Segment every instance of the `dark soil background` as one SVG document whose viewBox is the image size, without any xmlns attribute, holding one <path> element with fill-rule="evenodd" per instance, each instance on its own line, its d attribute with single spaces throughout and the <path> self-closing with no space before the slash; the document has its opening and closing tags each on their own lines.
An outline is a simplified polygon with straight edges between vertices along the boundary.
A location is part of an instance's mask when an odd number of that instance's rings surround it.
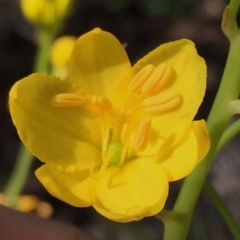
<svg viewBox="0 0 240 240">
<path fill-rule="evenodd" d="M 94 28 L 99 27 L 112 33 L 123 43 L 127 43 L 126 50 L 133 63 L 148 52 L 162 43 L 182 38 L 188 38 L 194 41 L 199 53 L 206 61 L 208 68 L 208 89 L 203 103 L 196 118 L 206 118 L 211 107 L 225 65 L 229 44 L 221 30 L 221 18 L 223 10 L 228 3 L 224 0 L 114 0 L 78 0 L 76 4 L 75 12 L 65 23 L 60 35 L 73 35 L 78 36 Z M 14 166 L 20 142 L 7 108 L 8 93 L 13 83 L 32 72 L 36 48 L 34 28 L 27 23 L 21 14 L 18 0 L 0 0 L 0 191 L 3 190 Z M 154 217 L 126 224 L 122 224 L 109 221 L 95 212 L 92 208 L 80 209 L 72 207 L 50 196 L 40 184 L 34 175 L 34 171 L 39 165 L 39 161 L 35 160 L 23 193 L 33 194 L 50 203 L 54 207 L 53 219 L 70 223 L 90 232 L 101 240 L 156 240 L 162 239 L 163 226 Z M 209 176 L 210 180 L 226 202 L 240 224 L 240 154 L 239 150 L 240 136 L 239 134 L 222 150 L 213 163 Z M 198 202 L 188 240 L 233 240 L 226 225 L 219 214 L 203 192 Z M 181 182 L 171 184 L 171 191 L 167 206 L 171 207 L 176 196 Z"/>
</svg>

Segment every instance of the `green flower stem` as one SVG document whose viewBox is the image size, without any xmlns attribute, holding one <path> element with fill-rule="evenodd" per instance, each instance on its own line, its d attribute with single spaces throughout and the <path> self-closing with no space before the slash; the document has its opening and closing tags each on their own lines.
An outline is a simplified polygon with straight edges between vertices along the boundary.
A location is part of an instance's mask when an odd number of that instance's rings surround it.
<svg viewBox="0 0 240 240">
<path fill-rule="evenodd" d="M 240 58 L 240 35 L 234 30 L 234 34 L 229 34 L 231 35 L 229 52 L 227 61 L 220 86 L 207 122 L 207 124 L 211 141 L 211 147 L 206 157 L 185 180 L 182 187 L 173 209 L 173 213 L 180 214 L 184 217 L 181 222 L 173 218 L 172 221 L 164 221 L 165 229 L 164 240 L 182 240 L 186 239 L 194 208 L 206 178 L 211 162 L 216 154 L 218 145 L 222 135 L 227 126 L 232 114 L 228 107 L 230 102 L 236 99 L 238 99 L 240 87 L 240 70 L 239 66 Z M 233 18 L 233 13 L 236 14 L 240 3 L 240 0 L 233 0 L 229 7 L 229 13 L 231 12 L 231 19 L 228 19 L 229 14 L 225 20 L 224 25 L 226 29 Z M 232 11 L 231 7 L 238 8 L 233 10 Z M 234 22 L 236 18 L 236 15 L 234 15 Z"/>
<path fill-rule="evenodd" d="M 26 182 L 31 165 L 32 164 L 33 156 L 23 144 L 21 144 L 19 152 L 17 158 L 15 167 L 11 175 L 8 183 L 4 190 L 4 193 L 7 197 L 7 205 L 16 209 L 18 197 L 22 190 Z M 54 39 L 54 35 L 47 31 L 40 31 L 39 36 L 39 41 L 38 46 L 35 63 L 34 71 L 39 72 L 43 72 L 48 73 L 50 72 L 49 57 L 50 52 L 52 43 Z"/>
<path fill-rule="evenodd" d="M 236 22 L 236 18 L 239 8 L 239 0 L 230 0 L 229 7 L 229 15 L 228 17 L 229 21 L 234 22 Z"/>
<path fill-rule="evenodd" d="M 222 136 L 218 145 L 217 150 L 218 151 L 229 141 L 238 133 L 240 132 L 240 119 L 236 121 L 225 130 Z"/>
<path fill-rule="evenodd" d="M 49 57 L 51 49 L 51 48 L 55 35 L 53 31 L 43 30 L 45 31 L 40 31 L 39 34 L 38 38 L 39 42 L 37 51 L 36 56 L 34 70 L 36 72 L 50 73 L 50 68 Z"/>
<path fill-rule="evenodd" d="M 224 202 L 216 191 L 211 184 L 207 181 L 206 181 L 203 189 L 204 189 L 205 192 L 214 204 L 218 211 L 222 216 L 225 220 L 229 228 L 229 229 L 234 237 L 235 240 L 240 240 L 240 229 L 235 220 L 232 214 Z"/>
<path fill-rule="evenodd" d="M 21 145 L 19 151 L 17 158 L 16 164 L 4 192 L 7 197 L 7 205 L 11 207 L 16 208 L 18 197 L 22 189 L 25 184 L 31 165 L 33 157 L 31 153 L 23 146 L 25 145 Z"/>
</svg>

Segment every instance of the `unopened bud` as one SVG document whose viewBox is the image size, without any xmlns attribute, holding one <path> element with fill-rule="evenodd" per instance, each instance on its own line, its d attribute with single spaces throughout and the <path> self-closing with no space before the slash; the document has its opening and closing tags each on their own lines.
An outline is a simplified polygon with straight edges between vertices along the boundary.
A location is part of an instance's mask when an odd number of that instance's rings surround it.
<svg viewBox="0 0 240 240">
<path fill-rule="evenodd" d="M 73 1 L 70 0 L 21 0 L 21 6 L 23 14 L 28 21 L 35 25 L 39 27 L 46 27 L 50 28 L 58 24 L 58 22 L 63 20 L 63 19 L 67 14 L 69 10 L 71 2 Z"/>
</svg>

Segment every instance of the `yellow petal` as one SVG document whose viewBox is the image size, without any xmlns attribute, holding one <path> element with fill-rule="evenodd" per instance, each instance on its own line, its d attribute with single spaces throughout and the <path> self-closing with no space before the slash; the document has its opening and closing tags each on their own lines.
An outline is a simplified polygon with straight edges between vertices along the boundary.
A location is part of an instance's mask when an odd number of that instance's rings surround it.
<svg viewBox="0 0 240 240">
<path fill-rule="evenodd" d="M 153 162 L 149 162 L 145 160 L 136 160 L 127 163 L 120 167 L 113 166 L 108 168 L 101 178 L 96 180 L 92 179 L 90 186 L 90 191 L 93 207 L 106 217 L 114 221 L 125 222 L 142 219 L 144 217 L 154 215 L 161 211 L 165 203 L 168 192 L 168 184 L 166 175 L 161 166 Z"/>
<path fill-rule="evenodd" d="M 164 112 L 156 116 L 152 117 L 152 124 L 153 132 L 158 133 L 159 137 L 163 140 L 171 134 L 175 134 L 175 142 L 177 142 L 182 136 L 185 130 L 190 124 L 194 117 L 202 101 L 205 92 L 206 84 L 206 66 L 204 60 L 198 55 L 193 42 L 186 39 L 176 41 L 167 43 L 162 45 L 151 52 L 144 57 L 135 64 L 132 69 L 124 78 L 121 82 L 117 91 L 119 93 L 116 98 L 121 98 L 124 102 L 128 96 L 126 90 L 132 78 L 144 67 L 149 64 L 153 64 L 154 66 L 158 66 L 162 63 L 165 63 L 173 69 L 173 74 L 171 79 L 163 89 L 159 92 L 159 96 L 164 93 L 171 92 L 180 96 L 181 102 L 179 105 L 171 110 Z"/>
<path fill-rule="evenodd" d="M 209 140 L 206 127 L 205 121 L 201 120 L 203 121 L 198 121 L 194 122 L 189 129 L 187 129 L 182 139 L 177 145 L 172 147 L 165 151 L 160 149 L 160 155 L 159 159 L 160 163 L 167 173 L 169 181 L 175 181 L 180 179 L 188 175 L 196 167 L 199 162 L 206 154 L 209 148 Z"/>
<path fill-rule="evenodd" d="M 70 163 L 78 161 L 82 159 L 99 159 L 100 153 L 98 146 L 101 142 L 101 132 L 99 123 L 95 120 L 81 116 L 81 112 L 79 107 L 56 107 L 51 104 L 52 99 L 54 95 L 67 91 L 71 85 L 69 81 L 63 81 L 57 78 L 41 74 L 33 74 L 16 83 L 11 90 L 9 102 L 11 115 L 14 123 L 18 131 L 20 138 L 33 154 L 45 162 L 54 162 L 57 164 L 69 165 Z"/>
<path fill-rule="evenodd" d="M 88 192 L 89 186 L 89 171 L 85 171 L 72 173 L 68 173 L 59 171 L 53 166 L 46 164 L 36 170 L 35 174 L 39 180 L 51 195 L 71 205 L 78 207 L 86 207 L 91 205 Z"/>
<path fill-rule="evenodd" d="M 70 80 L 79 85 L 83 91 L 95 95 L 106 96 L 111 100 L 115 88 L 119 81 L 123 76 L 130 68 L 130 63 L 126 53 L 122 45 L 113 35 L 98 28 L 97 28 L 83 35 L 78 39 L 73 50 L 70 60 L 69 67 L 69 76 Z"/>
<path fill-rule="evenodd" d="M 100 203 L 99 202 L 97 206 L 96 204 L 93 206 L 95 210 L 103 216 L 107 217 L 109 219 L 114 221 L 123 223 L 132 221 L 136 219 L 134 218 L 131 220 L 129 217 L 129 216 L 113 213 L 111 212 Z"/>
<path fill-rule="evenodd" d="M 203 120 L 199 121 L 194 121 L 193 124 L 193 130 L 195 134 L 197 142 L 198 142 L 198 157 L 197 161 L 200 162 L 205 157 L 208 152 L 210 148 L 211 143 L 210 142 L 210 138 L 208 132 L 207 125 L 206 127 L 206 122 Z"/>
</svg>

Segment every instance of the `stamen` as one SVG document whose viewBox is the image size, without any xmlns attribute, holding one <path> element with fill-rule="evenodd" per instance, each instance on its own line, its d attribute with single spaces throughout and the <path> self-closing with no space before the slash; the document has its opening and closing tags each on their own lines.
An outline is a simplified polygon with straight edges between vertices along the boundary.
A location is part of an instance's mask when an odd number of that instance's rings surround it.
<svg viewBox="0 0 240 240">
<path fill-rule="evenodd" d="M 107 150 L 107 153 L 105 157 L 103 159 L 103 163 L 98 174 L 99 178 L 101 176 L 106 169 L 110 162 L 110 161 L 114 154 L 116 150 L 117 149 L 112 148 L 111 149 L 110 148 L 108 152 Z"/>
<path fill-rule="evenodd" d="M 139 71 L 131 81 L 129 84 L 128 88 L 129 90 L 134 92 L 138 92 L 140 91 L 142 86 L 144 83 L 149 77 L 152 73 L 155 67 L 151 64 L 149 64 L 144 67 L 144 68 Z"/>
<path fill-rule="evenodd" d="M 173 92 L 166 92 L 166 93 L 147 98 L 143 102 L 144 109 L 149 113 L 152 114 L 158 114 L 169 110 L 177 106 L 181 101 L 181 100 L 180 96 Z"/>
<path fill-rule="evenodd" d="M 106 169 L 109 164 L 109 163 L 111 159 L 114 154 L 115 149 L 114 151 L 114 149 L 109 149 L 111 150 L 107 151 L 107 155 L 103 158 L 103 164 L 102 164 L 100 169 L 98 173 L 94 173 L 93 167 L 93 163 L 90 169 L 90 176 L 94 179 L 96 180 L 100 178 Z"/>
<path fill-rule="evenodd" d="M 151 128 L 151 120 L 149 119 L 143 119 L 145 120 L 141 121 L 138 127 L 133 140 L 132 146 L 134 150 L 138 151 L 142 151 L 146 148 L 149 141 L 149 137 Z"/>
<path fill-rule="evenodd" d="M 90 97 L 90 100 L 92 104 L 96 107 L 97 107 L 97 109 L 103 112 L 111 112 L 113 109 L 113 107 L 110 101 L 106 98 L 102 96 L 98 96 L 94 95 Z"/>
<path fill-rule="evenodd" d="M 83 104 L 85 101 L 85 97 L 80 94 L 74 93 L 61 93 L 63 94 L 58 94 L 54 96 L 52 100 L 52 104 L 57 107 L 64 107 L 79 106 L 83 105 Z"/>
<path fill-rule="evenodd" d="M 100 96 L 97 100 L 99 107 L 101 107 L 102 110 L 106 112 L 111 112 L 113 109 L 113 107 L 111 103 L 107 98 Z"/>
<path fill-rule="evenodd" d="M 165 63 L 161 64 L 160 64 L 153 73 L 150 78 L 148 78 L 144 85 L 143 84 L 142 91 L 144 93 L 153 93 L 157 92 L 164 87 L 168 83 L 171 78 L 173 71 L 171 67 L 170 67 Z"/>
<path fill-rule="evenodd" d="M 110 128 L 106 126 L 105 125 L 102 119 L 101 124 L 102 140 L 102 159 L 103 159 L 106 153 L 107 147 L 108 141 L 109 143 Z"/>
<path fill-rule="evenodd" d="M 118 166 L 120 166 L 124 163 L 127 153 L 128 149 L 129 145 L 128 147 L 129 143 L 129 137 L 124 144 L 120 160 Z"/>
<path fill-rule="evenodd" d="M 116 165 L 120 162 L 123 148 L 123 145 L 119 142 L 112 142 L 108 144 L 105 157 L 103 158 L 103 162 L 100 169 L 98 173 L 94 173 L 93 168 L 93 164 L 90 169 L 90 173 L 91 177 L 92 177 L 97 180 L 98 179 L 99 179 L 107 168 L 109 164 L 110 163 Z"/>
<path fill-rule="evenodd" d="M 127 137 L 128 124 L 126 123 L 124 123 L 122 129 L 120 136 L 121 142 L 125 142 Z"/>
</svg>

